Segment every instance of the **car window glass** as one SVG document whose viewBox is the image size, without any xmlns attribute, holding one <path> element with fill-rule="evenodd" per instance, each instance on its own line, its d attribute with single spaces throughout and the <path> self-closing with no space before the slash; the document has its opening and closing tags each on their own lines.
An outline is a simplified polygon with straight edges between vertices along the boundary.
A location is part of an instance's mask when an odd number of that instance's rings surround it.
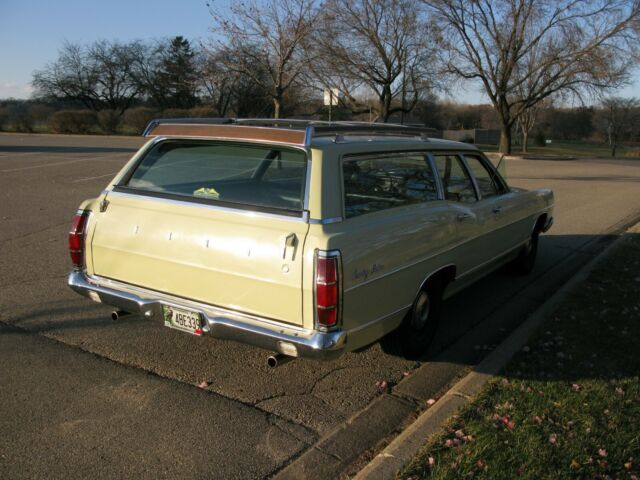
<svg viewBox="0 0 640 480">
<path fill-rule="evenodd" d="M 303 152 L 266 147 L 192 141 L 166 141 L 154 146 L 137 166 L 125 186 L 138 190 L 198 198 L 216 201 L 294 210 L 302 210 L 306 173 L 306 156 Z"/>
<path fill-rule="evenodd" d="M 447 200 L 465 203 L 474 203 L 477 199 L 473 184 L 458 155 L 434 155 L 435 162 L 443 185 L 444 194 Z"/>
<path fill-rule="evenodd" d="M 346 159 L 343 163 L 343 172 L 345 199 L 345 213 L 347 218 L 391 208 L 437 200 L 438 196 L 436 182 L 432 171 L 425 157 L 421 155 L 403 155 L 374 158 L 358 159 Z"/>
<path fill-rule="evenodd" d="M 465 154 L 466 161 L 475 178 L 482 198 L 492 197 L 502 193 L 502 186 L 498 183 L 494 173 L 488 169 L 478 156 Z"/>
</svg>

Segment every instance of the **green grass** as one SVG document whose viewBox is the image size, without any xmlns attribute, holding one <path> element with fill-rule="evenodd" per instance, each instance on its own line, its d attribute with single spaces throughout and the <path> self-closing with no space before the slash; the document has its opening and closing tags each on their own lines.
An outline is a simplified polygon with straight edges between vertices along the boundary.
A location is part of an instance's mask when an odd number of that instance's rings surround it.
<svg viewBox="0 0 640 480">
<path fill-rule="evenodd" d="M 542 327 L 540 332 L 509 363 L 502 376 L 489 383 L 477 398 L 448 423 L 444 432 L 429 440 L 413 461 L 397 477 L 401 479 L 450 479 L 473 478 L 500 479 L 526 478 L 535 479 L 590 478 L 635 479 L 640 478 L 640 333 L 640 234 L 634 234 L 593 272 L 583 286 L 577 289 Z"/>
<path fill-rule="evenodd" d="M 579 141 L 571 141 L 555 142 L 544 146 L 537 146 L 532 142 L 530 142 L 527 155 L 589 157 L 611 157 L 611 151 L 608 145 L 603 143 Z M 622 145 L 617 148 L 616 157 L 640 157 L 640 146 L 635 147 Z M 497 145 L 478 145 L 483 151 L 494 152 L 498 150 Z M 522 154 L 522 148 L 518 145 L 513 145 L 511 154 L 518 155 Z"/>
</svg>

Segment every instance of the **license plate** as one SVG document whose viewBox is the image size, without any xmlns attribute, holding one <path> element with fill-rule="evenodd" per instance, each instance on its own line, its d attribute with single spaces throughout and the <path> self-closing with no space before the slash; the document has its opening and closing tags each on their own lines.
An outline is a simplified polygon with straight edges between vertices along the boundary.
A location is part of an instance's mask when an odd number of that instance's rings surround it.
<svg viewBox="0 0 640 480">
<path fill-rule="evenodd" d="M 202 323 L 201 316 L 199 313 L 170 306 L 163 305 L 163 317 L 165 326 L 186 332 L 196 335 L 202 335 Z"/>
</svg>

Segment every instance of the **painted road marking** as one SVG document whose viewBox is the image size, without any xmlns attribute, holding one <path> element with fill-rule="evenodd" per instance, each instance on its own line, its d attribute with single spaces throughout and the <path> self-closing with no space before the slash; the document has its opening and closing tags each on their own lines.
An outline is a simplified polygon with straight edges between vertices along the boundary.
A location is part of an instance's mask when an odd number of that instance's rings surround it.
<svg viewBox="0 0 640 480">
<path fill-rule="evenodd" d="M 68 183 L 77 183 L 106 177 L 111 176 L 113 176 L 119 172 L 117 171 L 115 172 L 111 172 L 106 174 L 95 176 L 82 178 L 74 180 Z"/>
<path fill-rule="evenodd" d="M 35 165 L 10 169 L 0 170 L 1 173 L 7 173 L 27 170 L 41 168 L 72 164 L 90 160 L 103 160 L 108 159 L 121 161 L 121 159 L 114 158 L 110 156 L 108 157 L 90 157 L 62 162 L 58 162 L 41 165 Z"/>
</svg>

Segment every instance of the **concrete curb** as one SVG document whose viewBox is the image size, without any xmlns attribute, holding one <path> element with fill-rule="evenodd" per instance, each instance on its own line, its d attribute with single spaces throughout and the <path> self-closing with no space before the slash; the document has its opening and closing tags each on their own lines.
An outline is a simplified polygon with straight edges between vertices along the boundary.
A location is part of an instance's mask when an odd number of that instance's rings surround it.
<svg viewBox="0 0 640 480">
<path fill-rule="evenodd" d="M 540 307 L 473 370 L 457 383 L 435 404 L 423 413 L 355 476 L 352 480 L 384 480 L 395 478 L 397 472 L 403 468 L 418 452 L 429 436 L 440 431 L 444 423 L 461 407 L 469 403 L 493 376 L 499 373 L 517 351 L 523 347 L 532 335 L 559 306 L 574 289 L 586 280 L 591 271 L 626 239 L 629 233 L 640 233 L 640 222 L 627 230 L 617 239 L 584 266 L 564 285 Z"/>
</svg>

